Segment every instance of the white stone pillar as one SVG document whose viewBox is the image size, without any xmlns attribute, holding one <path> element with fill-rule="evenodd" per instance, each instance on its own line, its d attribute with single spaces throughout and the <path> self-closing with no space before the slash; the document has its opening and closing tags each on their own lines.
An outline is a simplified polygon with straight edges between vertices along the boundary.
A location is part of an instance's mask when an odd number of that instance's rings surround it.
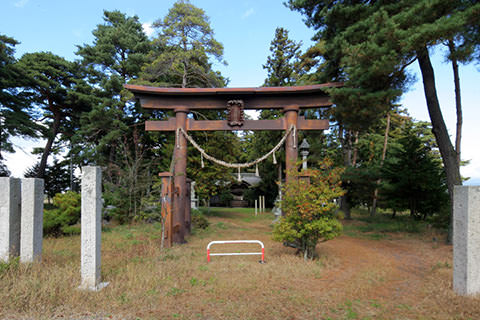
<svg viewBox="0 0 480 320">
<path fill-rule="evenodd" d="M 474 295 L 480 293 L 480 186 L 455 186 L 454 191 L 454 206 L 453 245 L 453 288 L 456 293 L 460 295 Z"/>
<path fill-rule="evenodd" d="M 81 282 L 80 289 L 98 291 L 104 287 L 109 283 L 101 283 L 101 214 L 102 210 L 101 189 L 101 167 L 87 166 L 82 168 L 83 172 L 81 182 Z"/>
<path fill-rule="evenodd" d="M 44 180 L 36 178 L 28 178 L 22 179 L 21 186 L 21 231 L 20 254 L 20 262 L 33 262 L 41 259 L 43 236 L 43 224 Z"/>
<path fill-rule="evenodd" d="M 21 214 L 20 210 L 21 206 L 20 198 L 21 188 L 20 179 L 5 177 L 0 177 L 0 261 L 4 262 L 8 262 L 10 257 L 15 257 L 19 255 L 20 251 L 20 220 Z"/>
</svg>

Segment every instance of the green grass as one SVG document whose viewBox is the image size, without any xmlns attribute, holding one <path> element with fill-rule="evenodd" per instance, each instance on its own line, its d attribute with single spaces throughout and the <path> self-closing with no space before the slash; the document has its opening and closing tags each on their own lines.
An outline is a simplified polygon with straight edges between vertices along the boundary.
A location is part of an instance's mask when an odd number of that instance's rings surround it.
<svg viewBox="0 0 480 320">
<path fill-rule="evenodd" d="M 212 217 L 227 218 L 233 220 L 240 220 L 244 222 L 253 222 L 257 220 L 273 220 L 274 216 L 268 208 L 266 211 L 267 212 L 259 213 L 255 216 L 255 208 L 234 208 L 214 207 L 206 208 L 201 206 L 200 210 L 204 215 L 208 217 Z"/>
<path fill-rule="evenodd" d="M 330 308 L 331 313 L 335 314 L 335 317 L 329 317 L 323 318 L 327 320 L 329 319 L 333 320 L 334 319 L 368 320 L 372 319 L 369 317 L 359 317 L 359 310 L 364 310 L 370 306 L 379 309 L 381 306 L 373 300 L 374 304 L 373 305 L 368 302 L 359 300 L 350 301 L 352 300 L 347 300 L 342 304 L 338 304 L 336 308 Z"/>
<path fill-rule="evenodd" d="M 368 232 L 370 233 L 363 232 L 358 229 L 358 226 L 350 225 L 346 225 L 343 230 L 343 234 L 352 237 L 365 239 L 376 240 L 380 240 L 387 239 L 391 238 L 391 236 L 385 233 L 373 232 Z"/>
<path fill-rule="evenodd" d="M 393 219 L 389 215 L 382 214 L 372 217 L 362 217 L 357 219 L 366 223 L 365 225 L 359 226 L 361 232 L 398 232 L 419 233 L 425 231 L 426 223 L 422 221 L 416 221 L 408 216 L 399 216 Z"/>
<path fill-rule="evenodd" d="M 356 208 L 352 210 L 352 217 L 353 221 L 358 221 L 362 223 L 353 223 L 344 225 L 344 234 L 354 237 L 368 238 L 374 240 L 381 240 L 390 238 L 392 234 L 399 233 L 404 233 L 417 234 L 425 231 L 428 223 L 424 221 L 418 221 L 413 219 L 407 214 L 398 214 L 395 218 L 391 218 L 391 214 L 383 212 L 378 213 L 372 218 L 365 209 L 358 209 Z"/>
<path fill-rule="evenodd" d="M 19 257 L 15 257 L 17 258 L 13 258 L 8 262 L 0 262 L 0 279 L 1 279 L 3 274 L 8 272 L 9 271 L 16 270 L 18 269 L 20 265 L 19 261 Z"/>
</svg>

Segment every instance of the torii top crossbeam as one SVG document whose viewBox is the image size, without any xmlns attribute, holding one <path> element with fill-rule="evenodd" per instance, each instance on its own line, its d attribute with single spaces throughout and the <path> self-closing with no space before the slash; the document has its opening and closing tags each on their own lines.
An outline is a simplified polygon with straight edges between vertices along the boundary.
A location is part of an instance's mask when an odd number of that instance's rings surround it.
<svg viewBox="0 0 480 320">
<path fill-rule="evenodd" d="M 125 85 L 125 88 L 132 92 L 140 101 L 144 108 L 165 109 L 174 109 L 180 106 L 187 107 L 191 110 L 208 109 L 225 109 L 225 105 L 224 101 L 235 99 L 240 99 L 244 100 L 244 109 L 281 109 L 287 106 L 295 105 L 301 108 L 306 108 L 327 107 L 332 105 L 328 95 L 323 89 L 342 86 L 342 83 L 326 83 L 326 84 L 286 87 L 265 87 L 243 88 L 166 88 L 135 85 Z"/>
</svg>

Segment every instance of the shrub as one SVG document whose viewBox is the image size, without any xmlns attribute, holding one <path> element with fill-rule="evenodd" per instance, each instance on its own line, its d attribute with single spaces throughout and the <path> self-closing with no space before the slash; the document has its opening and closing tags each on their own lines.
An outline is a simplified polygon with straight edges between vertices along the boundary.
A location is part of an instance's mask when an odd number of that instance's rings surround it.
<svg viewBox="0 0 480 320">
<path fill-rule="evenodd" d="M 210 223 L 201 211 L 197 209 L 192 209 L 191 212 L 191 221 L 192 225 L 196 228 L 202 229 L 206 229 L 209 225 Z"/>
<path fill-rule="evenodd" d="M 77 227 L 71 227 L 80 222 L 81 210 L 81 195 L 78 193 L 70 191 L 64 193 L 59 193 L 54 196 L 53 201 L 54 209 L 44 209 L 44 218 L 43 229 L 45 235 L 49 235 L 58 236 L 66 234 L 78 234 L 80 229 Z"/>
<path fill-rule="evenodd" d="M 144 221 L 148 223 L 158 222 L 163 223 L 162 212 L 162 197 L 161 192 L 162 186 L 161 179 L 155 176 L 153 185 L 149 195 L 142 198 L 140 204 L 140 209 L 134 217 L 134 221 Z"/>
<path fill-rule="evenodd" d="M 338 207 L 333 200 L 344 194 L 344 192 L 341 188 L 341 183 L 340 176 L 343 169 L 339 168 L 332 168 L 332 162 L 326 158 L 320 165 L 320 169 L 312 169 L 302 172 L 302 175 L 306 173 L 310 176 L 310 184 L 304 180 L 299 178 L 299 173 L 295 170 L 288 173 L 295 178 L 285 184 L 283 188 L 282 209 L 285 214 L 274 227 L 273 234 L 273 239 L 277 241 L 284 241 L 284 244 L 297 248 L 303 255 L 305 260 L 314 258 L 315 248 L 319 241 L 327 241 L 339 235 L 342 230 L 342 226 L 336 217 L 336 212 Z"/>
</svg>

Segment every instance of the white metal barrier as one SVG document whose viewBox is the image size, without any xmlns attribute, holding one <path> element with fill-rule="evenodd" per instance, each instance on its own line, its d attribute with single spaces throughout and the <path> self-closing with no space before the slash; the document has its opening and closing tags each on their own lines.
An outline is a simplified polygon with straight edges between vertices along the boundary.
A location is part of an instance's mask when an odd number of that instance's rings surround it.
<svg viewBox="0 0 480 320">
<path fill-rule="evenodd" d="M 264 263 L 264 243 L 258 240 L 228 240 L 226 241 L 211 241 L 207 246 L 207 261 L 210 262 L 210 256 L 224 256 L 243 255 L 261 255 L 261 262 Z M 235 253 L 210 253 L 210 247 L 214 244 L 237 244 L 240 243 L 256 243 L 260 245 L 261 247 L 261 252 L 255 252 Z"/>
</svg>

